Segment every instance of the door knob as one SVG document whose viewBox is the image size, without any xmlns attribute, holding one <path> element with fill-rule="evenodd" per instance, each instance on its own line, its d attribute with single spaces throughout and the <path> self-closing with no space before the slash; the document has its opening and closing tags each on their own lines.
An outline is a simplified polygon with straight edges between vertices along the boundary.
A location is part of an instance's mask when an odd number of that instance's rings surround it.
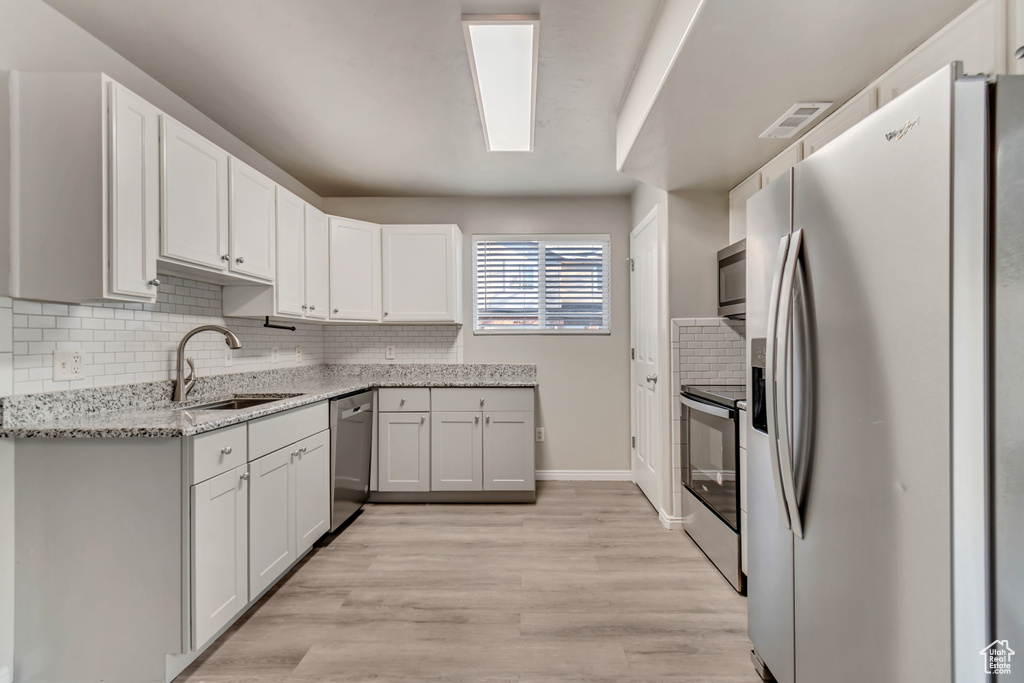
<svg viewBox="0 0 1024 683">
<path fill-rule="evenodd" d="M 652 382 L 656 383 L 658 379 L 657 374 L 650 374 L 652 375 L 647 375 L 646 380 L 648 382 Z"/>
</svg>

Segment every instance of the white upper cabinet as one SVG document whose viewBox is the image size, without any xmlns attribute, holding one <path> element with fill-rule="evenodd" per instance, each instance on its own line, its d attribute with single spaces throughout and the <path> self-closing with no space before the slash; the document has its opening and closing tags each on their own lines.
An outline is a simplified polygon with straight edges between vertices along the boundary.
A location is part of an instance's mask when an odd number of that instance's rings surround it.
<svg viewBox="0 0 1024 683">
<path fill-rule="evenodd" d="M 226 271 L 230 257 L 228 247 L 228 154 L 212 143 L 176 121 L 164 115 L 162 119 L 162 204 L 163 212 L 161 250 L 161 258 L 216 271 Z"/>
<path fill-rule="evenodd" d="M 810 131 L 802 138 L 803 150 L 803 157 L 806 158 L 820 149 L 875 110 L 876 93 L 874 89 L 867 89 L 847 102 L 835 112 Z"/>
<path fill-rule="evenodd" d="M 276 310 L 279 315 L 302 317 L 306 308 L 305 299 L 305 202 L 295 195 L 278 186 L 277 191 L 277 266 L 276 289 Z"/>
<path fill-rule="evenodd" d="M 791 145 L 762 167 L 761 172 L 762 186 L 766 186 L 783 175 L 799 162 L 802 158 L 802 145 L 798 142 Z"/>
<path fill-rule="evenodd" d="M 382 310 L 381 305 L 381 228 L 378 224 L 332 216 L 330 220 L 330 316 L 331 320 L 380 322 Z"/>
<path fill-rule="evenodd" d="M 156 289 L 156 262 L 159 249 L 159 110 L 116 83 L 110 83 L 110 227 L 109 238 L 110 290 L 112 294 L 147 299 L 154 297 Z"/>
<path fill-rule="evenodd" d="M 1007 21 L 1007 35 L 1006 56 L 1008 73 L 1017 75 L 1024 74 L 1024 58 L 1018 58 L 1016 54 L 1017 50 L 1024 47 L 1024 0 L 1009 0 L 1007 10 L 1008 14 Z"/>
<path fill-rule="evenodd" d="M 275 274 L 276 228 L 276 184 L 265 176 L 232 156 L 229 163 L 230 173 L 229 221 L 230 231 L 229 267 L 232 272 L 272 281 Z"/>
<path fill-rule="evenodd" d="M 157 297 L 156 267 L 160 222 L 159 110 L 100 73 L 10 73 L 11 192 L 16 211 L 11 214 L 11 296 L 50 301 L 78 302 L 105 300 L 152 303 Z"/>
<path fill-rule="evenodd" d="M 328 223 L 327 215 L 306 203 L 305 208 L 305 316 L 311 319 L 326 320 L 329 312 L 330 266 Z"/>
<path fill-rule="evenodd" d="M 983 0 L 976 3 L 886 73 L 878 82 L 878 106 L 884 105 L 939 69 L 954 61 L 963 61 L 966 74 L 1006 74 L 1006 0 Z"/>
<path fill-rule="evenodd" d="M 746 205 L 748 199 L 761 189 L 761 174 L 759 170 L 753 174 L 734 188 L 729 194 L 729 240 L 730 244 L 746 238 Z"/>
<path fill-rule="evenodd" d="M 383 322 L 424 322 L 461 323 L 461 262 L 462 234 L 457 225 L 385 225 L 382 230 Z"/>
</svg>

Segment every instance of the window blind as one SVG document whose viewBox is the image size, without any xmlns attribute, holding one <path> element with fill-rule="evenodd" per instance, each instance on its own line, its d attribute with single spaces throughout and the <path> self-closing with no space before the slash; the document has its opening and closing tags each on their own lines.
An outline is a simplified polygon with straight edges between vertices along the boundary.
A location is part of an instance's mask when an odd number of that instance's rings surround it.
<svg viewBox="0 0 1024 683">
<path fill-rule="evenodd" d="M 601 333 L 610 331 L 609 237 L 604 234 L 560 237 L 546 236 L 542 238 L 474 237 L 474 326 L 476 331 L 513 332 L 558 332 Z"/>
</svg>

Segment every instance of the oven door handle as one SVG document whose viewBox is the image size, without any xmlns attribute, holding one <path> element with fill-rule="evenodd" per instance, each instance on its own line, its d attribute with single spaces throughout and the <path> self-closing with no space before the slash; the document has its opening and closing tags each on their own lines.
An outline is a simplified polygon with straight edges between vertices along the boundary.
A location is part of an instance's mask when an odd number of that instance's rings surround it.
<svg viewBox="0 0 1024 683">
<path fill-rule="evenodd" d="M 694 400 L 684 395 L 679 398 L 683 405 L 695 410 L 706 413 L 713 416 L 725 419 L 733 419 L 734 411 L 730 409 Z"/>
</svg>

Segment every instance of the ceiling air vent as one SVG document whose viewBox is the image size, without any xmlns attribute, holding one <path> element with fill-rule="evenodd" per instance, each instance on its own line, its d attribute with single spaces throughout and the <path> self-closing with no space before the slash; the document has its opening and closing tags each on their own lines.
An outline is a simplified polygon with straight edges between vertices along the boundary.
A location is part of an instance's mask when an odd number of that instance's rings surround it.
<svg viewBox="0 0 1024 683">
<path fill-rule="evenodd" d="M 763 133 L 758 137 L 763 138 L 790 138 L 805 128 L 832 106 L 833 102 L 801 102 L 795 104 Z"/>
</svg>

